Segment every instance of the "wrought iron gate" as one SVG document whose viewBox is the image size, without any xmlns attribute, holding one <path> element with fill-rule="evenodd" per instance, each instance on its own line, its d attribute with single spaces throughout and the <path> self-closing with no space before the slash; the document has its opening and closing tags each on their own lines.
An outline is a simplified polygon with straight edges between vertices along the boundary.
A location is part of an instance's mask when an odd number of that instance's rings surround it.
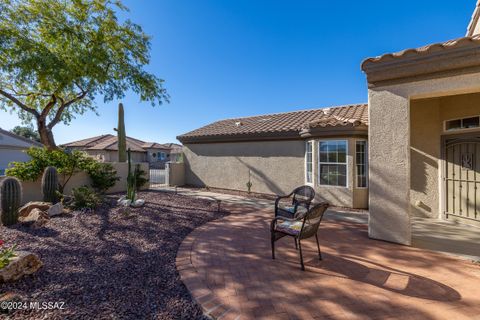
<svg viewBox="0 0 480 320">
<path fill-rule="evenodd" d="M 150 184 L 150 188 L 161 187 L 166 185 L 166 170 L 164 169 L 150 169 L 149 172 L 150 172 L 149 176 Z"/>
<path fill-rule="evenodd" d="M 476 136 L 446 138 L 444 148 L 445 170 L 445 215 L 448 220 L 449 215 L 462 219 L 480 221 L 480 133 Z"/>
</svg>

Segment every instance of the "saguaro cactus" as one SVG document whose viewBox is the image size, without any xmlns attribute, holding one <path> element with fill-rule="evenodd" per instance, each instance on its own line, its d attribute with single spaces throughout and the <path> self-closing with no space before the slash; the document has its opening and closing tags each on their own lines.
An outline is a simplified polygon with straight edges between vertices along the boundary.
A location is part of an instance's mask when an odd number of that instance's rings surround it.
<svg viewBox="0 0 480 320">
<path fill-rule="evenodd" d="M 56 203 L 57 201 L 57 192 L 59 188 L 58 176 L 56 168 L 49 166 L 44 171 L 42 178 L 42 185 L 43 201 L 47 202 Z"/>
<path fill-rule="evenodd" d="M 11 177 L 7 177 L 0 185 L 0 200 L 1 214 L 0 218 L 3 225 L 8 226 L 17 223 L 18 219 L 18 210 L 20 206 L 22 199 L 22 192 L 21 185 L 18 179 Z"/>
<path fill-rule="evenodd" d="M 118 161 L 121 162 L 126 162 L 126 135 L 124 119 L 124 111 L 123 104 L 121 103 L 119 104 L 118 113 L 118 124 L 117 128 L 118 152 Z"/>
<path fill-rule="evenodd" d="M 128 165 L 127 186 L 127 199 L 131 200 L 133 202 L 135 201 L 136 193 L 136 175 L 133 171 L 132 173 L 131 160 L 131 152 L 130 147 L 127 152 L 128 154 Z"/>
</svg>

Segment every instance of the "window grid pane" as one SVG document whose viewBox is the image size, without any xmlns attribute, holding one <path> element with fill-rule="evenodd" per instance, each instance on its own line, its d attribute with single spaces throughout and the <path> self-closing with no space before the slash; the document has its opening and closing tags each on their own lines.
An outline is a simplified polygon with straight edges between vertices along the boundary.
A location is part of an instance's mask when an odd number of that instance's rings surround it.
<svg viewBox="0 0 480 320">
<path fill-rule="evenodd" d="M 340 186 L 347 187 L 347 141 L 343 140 L 329 140 L 327 141 L 319 141 L 319 185 Z"/>
<path fill-rule="evenodd" d="M 313 181 L 313 153 L 312 147 L 313 149 L 313 143 L 310 141 L 306 143 L 306 176 L 305 178 L 307 183 L 312 183 Z"/>
<path fill-rule="evenodd" d="M 356 167 L 357 171 L 356 175 L 357 187 L 362 188 L 366 188 L 367 186 L 367 151 L 366 146 L 367 142 L 365 141 L 357 141 L 356 144 Z"/>
</svg>

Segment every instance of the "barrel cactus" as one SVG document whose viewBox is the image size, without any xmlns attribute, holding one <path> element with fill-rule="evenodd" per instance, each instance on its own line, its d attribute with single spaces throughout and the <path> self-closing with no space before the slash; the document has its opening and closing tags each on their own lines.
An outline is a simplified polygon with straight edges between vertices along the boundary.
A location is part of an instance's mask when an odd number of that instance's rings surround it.
<svg viewBox="0 0 480 320">
<path fill-rule="evenodd" d="M 18 219 L 18 210 L 21 204 L 22 198 L 22 190 L 21 185 L 18 179 L 12 177 L 8 177 L 2 181 L 0 185 L 0 198 L 1 214 L 0 218 L 3 225 L 8 226 L 17 223 Z"/>
<path fill-rule="evenodd" d="M 49 166 L 44 171 L 42 178 L 42 185 L 41 183 L 43 197 L 43 201 L 47 202 L 56 203 L 58 196 L 57 197 L 59 184 L 58 175 L 56 168 Z"/>
</svg>

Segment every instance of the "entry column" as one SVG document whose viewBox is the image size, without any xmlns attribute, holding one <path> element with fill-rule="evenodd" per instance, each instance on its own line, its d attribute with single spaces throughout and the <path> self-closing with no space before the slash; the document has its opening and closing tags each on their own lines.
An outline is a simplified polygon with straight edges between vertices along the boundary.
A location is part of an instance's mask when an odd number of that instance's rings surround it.
<svg viewBox="0 0 480 320">
<path fill-rule="evenodd" d="M 369 229 L 369 237 L 409 245 L 411 241 L 410 206 L 410 160 L 409 143 L 410 137 L 409 99 L 386 90 L 369 89 L 369 96 Z"/>
</svg>

